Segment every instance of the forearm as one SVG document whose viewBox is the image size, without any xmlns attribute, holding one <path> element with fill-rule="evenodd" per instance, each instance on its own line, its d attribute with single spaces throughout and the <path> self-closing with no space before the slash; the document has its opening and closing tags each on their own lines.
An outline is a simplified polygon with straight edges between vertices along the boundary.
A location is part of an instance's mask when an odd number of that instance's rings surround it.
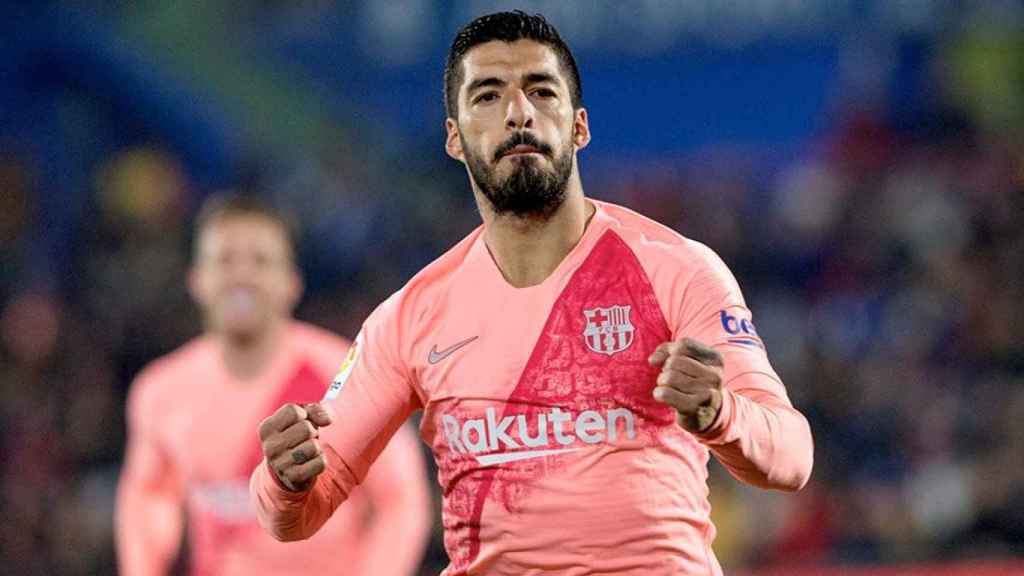
<svg viewBox="0 0 1024 576">
<path fill-rule="evenodd" d="M 813 442 L 808 422 L 805 417 L 791 406 L 788 400 L 766 391 L 774 386 L 776 381 L 770 375 L 759 373 L 748 373 L 739 377 L 736 385 L 722 390 L 723 402 L 718 418 L 708 431 L 698 435 L 699 440 L 705 444 L 735 477 L 756 486 L 791 491 L 800 490 L 809 479 L 813 463 Z"/>
<path fill-rule="evenodd" d="M 119 573 L 125 576 L 161 576 L 167 573 L 180 548 L 183 523 L 181 503 L 170 494 L 149 490 L 132 482 L 126 482 L 119 488 L 115 520 Z"/>
</svg>

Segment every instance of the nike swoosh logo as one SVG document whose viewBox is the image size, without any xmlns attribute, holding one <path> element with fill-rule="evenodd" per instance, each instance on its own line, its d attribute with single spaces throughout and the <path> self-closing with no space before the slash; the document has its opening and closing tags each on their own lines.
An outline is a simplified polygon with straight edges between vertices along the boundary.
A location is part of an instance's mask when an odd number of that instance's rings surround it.
<svg viewBox="0 0 1024 576">
<path fill-rule="evenodd" d="M 461 348 L 477 339 L 479 337 L 477 336 L 472 337 L 457 343 L 443 350 L 439 351 L 436 348 L 436 343 L 429 352 L 428 361 L 431 364 L 437 364 Z"/>
</svg>

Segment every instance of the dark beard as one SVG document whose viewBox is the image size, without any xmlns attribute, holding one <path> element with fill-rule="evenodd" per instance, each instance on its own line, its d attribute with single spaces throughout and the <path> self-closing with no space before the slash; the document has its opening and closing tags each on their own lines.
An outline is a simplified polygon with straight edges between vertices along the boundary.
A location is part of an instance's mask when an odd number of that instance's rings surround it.
<svg viewBox="0 0 1024 576">
<path fill-rule="evenodd" d="M 571 142 L 566 145 L 562 154 L 554 158 L 551 147 L 538 141 L 530 133 L 519 133 L 498 147 L 494 156 L 494 164 L 488 164 L 463 141 L 463 149 L 466 153 L 466 161 L 474 180 L 496 214 L 509 214 L 521 217 L 545 219 L 555 212 L 565 200 L 567 185 L 572 170 L 573 152 Z M 504 153 L 521 144 L 532 146 L 542 154 L 553 158 L 553 171 L 544 170 L 537 158 L 525 157 L 513 160 L 516 165 L 508 177 L 500 181 L 494 167 Z"/>
</svg>

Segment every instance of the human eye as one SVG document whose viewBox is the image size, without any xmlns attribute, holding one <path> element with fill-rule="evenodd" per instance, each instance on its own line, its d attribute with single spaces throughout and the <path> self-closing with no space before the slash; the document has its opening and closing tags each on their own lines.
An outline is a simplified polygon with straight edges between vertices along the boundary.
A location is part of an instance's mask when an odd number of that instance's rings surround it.
<svg viewBox="0 0 1024 576">
<path fill-rule="evenodd" d="M 270 267 L 272 260 L 271 256 L 264 252 L 257 252 L 251 256 L 254 264 L 257 268 L 264 269 Z"/>
<path fill-rule="evenodd" d="M 535 89 L 532 93 L 536 96 L 546 99 L 550 98 L 554 98 L 558 95 L 554 90 L 544 87 Z"/>
<path fill-rule="evenodd" d="M 492 102 L 497 100 L 498 96 L 497 92 L 492 91 L 488 91 L 481 94 L 477 96 L 473 99 L 473 103 L 476 104 Z"/>
</svg>

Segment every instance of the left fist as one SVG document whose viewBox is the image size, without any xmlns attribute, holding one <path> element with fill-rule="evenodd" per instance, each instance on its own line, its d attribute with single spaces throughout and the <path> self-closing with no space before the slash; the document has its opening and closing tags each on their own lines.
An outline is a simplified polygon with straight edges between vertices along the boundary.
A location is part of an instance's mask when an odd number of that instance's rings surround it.
<svg viewBox="0 0 1024 576">
<path fill-rule="evenodd" d="M 723 359 L 717 351 L 690 338 L 685 338 L 676 342 L 666 342 L 659 345 L 649 358 L 649 364 L 662 367 L 653 392 L 654 399 L 677 410 L 677 423 L 689 432 L 698 433 L 705 431 L 714 423 L 722 404 L 721 386 L 723 377 Z"/>
</svg>

